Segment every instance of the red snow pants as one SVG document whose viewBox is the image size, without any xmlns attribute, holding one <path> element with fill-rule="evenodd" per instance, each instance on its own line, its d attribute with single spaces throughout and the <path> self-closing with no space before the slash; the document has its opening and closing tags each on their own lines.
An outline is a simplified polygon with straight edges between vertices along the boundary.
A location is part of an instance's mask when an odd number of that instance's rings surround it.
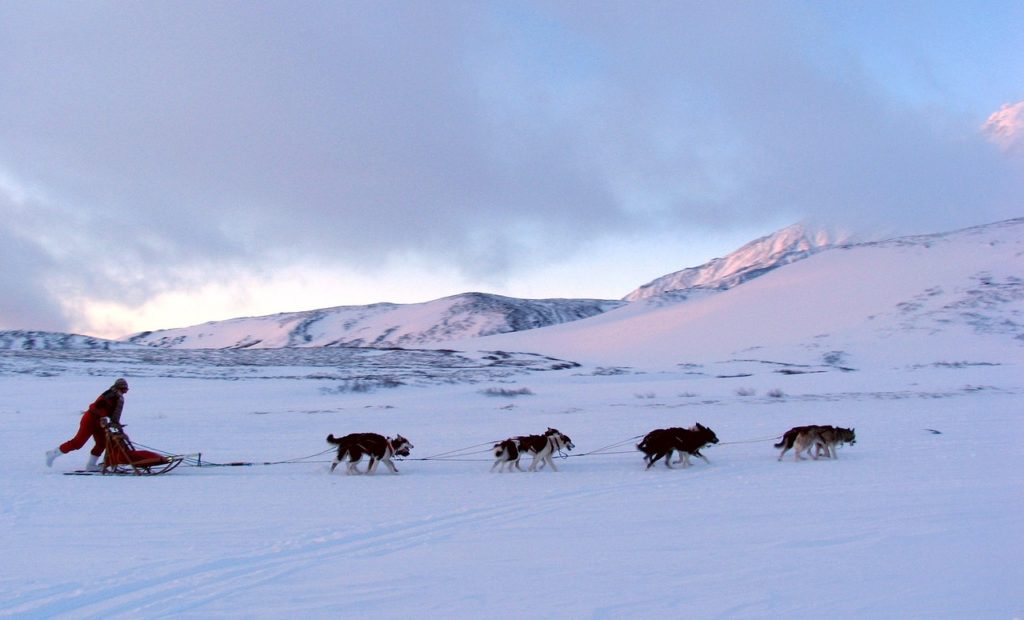
<svg viewBox="0 0 1024 620">
<path fill-rule="evenodd" d="M 100 424 L 99 417 L 90 411 L 86 411 L 81 418 L 79 430 L 73 438 L 60 445 L 59 449 L 61 453 L 67 453 L 82 448 L 91 436 L 95 440 L 95 444 L 91 451 L 91 455 L 99 456 L 103 453 L 106 447 L 106 435 L 104 430 Z"/>
</svg>

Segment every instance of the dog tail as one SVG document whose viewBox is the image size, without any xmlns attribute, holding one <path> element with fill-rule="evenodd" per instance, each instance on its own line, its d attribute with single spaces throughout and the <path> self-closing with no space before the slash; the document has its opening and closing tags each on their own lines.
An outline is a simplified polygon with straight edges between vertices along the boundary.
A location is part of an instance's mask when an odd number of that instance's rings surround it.
<svg viewBox="0 0 1024 620">
<path fill-rule="evenodd" d="M 340 440 L 334 437 L 333 434 L 329 434 L 325 440 L 329 443 L 336 444 L 340 444 Z"/>
<path fill-rule="evenodd" d="M 775 449 L 776 448 L 780 448 L 784 446 L 786 442 L 785 438 L 784 438 L 778 443 L 774 444 Z"/>
</svg>

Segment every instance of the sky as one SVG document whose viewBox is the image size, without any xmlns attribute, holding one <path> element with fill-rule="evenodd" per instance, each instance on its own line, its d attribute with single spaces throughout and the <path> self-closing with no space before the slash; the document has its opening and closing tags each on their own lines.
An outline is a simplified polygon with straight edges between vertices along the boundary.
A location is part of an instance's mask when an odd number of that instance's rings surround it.
<svg viewBox="0 0 1024 620">
<path fill-rule="evenodd" d="M 863 236 L 940 232 L 1024 215 L 1024 4 L 1017 2 L 664 2 L 558 1 L 138 2 L 6 0 L 0 8 L 0 328 L 64 331 L 109 337 L 241 316 L 380 302 L 415 303 L 472 290 L 529 298 L 567 297 L 617 299 L 654 278 L 724 255 L 748 241 L 801 220 Z"/>
</svg>

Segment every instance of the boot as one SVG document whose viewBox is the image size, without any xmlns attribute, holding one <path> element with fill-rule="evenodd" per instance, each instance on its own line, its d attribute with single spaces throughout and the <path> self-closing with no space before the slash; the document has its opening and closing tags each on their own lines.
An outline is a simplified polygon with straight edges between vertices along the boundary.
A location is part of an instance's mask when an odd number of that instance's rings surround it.
<svg viewBox="0 0 1024 620">
<path fill-rule="evenodd" d="M 62 454 L 59 447 L 53 449 L 46 452 L 46 463 L 47 467 L 51 467 L 55 459 Z"/>
<path fill-rule="evenodd" d="M 85 471 L 93 472 L 100 471 L 101 467 L 97 464 L 98 456 L 90 454 L 88 462 L 85 468 Z"/>
</svg>

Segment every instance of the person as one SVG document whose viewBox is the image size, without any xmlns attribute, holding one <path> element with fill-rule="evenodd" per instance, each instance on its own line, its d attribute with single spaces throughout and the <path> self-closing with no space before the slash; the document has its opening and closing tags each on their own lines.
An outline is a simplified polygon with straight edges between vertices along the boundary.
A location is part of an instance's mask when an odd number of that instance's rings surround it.
<svg viewBox="0 0 1024 620">
<path fill-rule="evenodd" d="M 91 435 L 95 443 L 86 466 L 86 471 L 98 471 L 100 468 L 97 461 L 106 448 L 105 426 L 112 424 L 120 425 L 120 420 L 124 404 L 124 396 L 129 390 L 127 381 L 123 378 L 118 378 L 113 385 L 99 396 L 82 415 L 78 432 L 74 437 L 55 448 L 46 452 L 46 463 L 49 468 L 58 456 L 83 448 Z"/>
</svg>

